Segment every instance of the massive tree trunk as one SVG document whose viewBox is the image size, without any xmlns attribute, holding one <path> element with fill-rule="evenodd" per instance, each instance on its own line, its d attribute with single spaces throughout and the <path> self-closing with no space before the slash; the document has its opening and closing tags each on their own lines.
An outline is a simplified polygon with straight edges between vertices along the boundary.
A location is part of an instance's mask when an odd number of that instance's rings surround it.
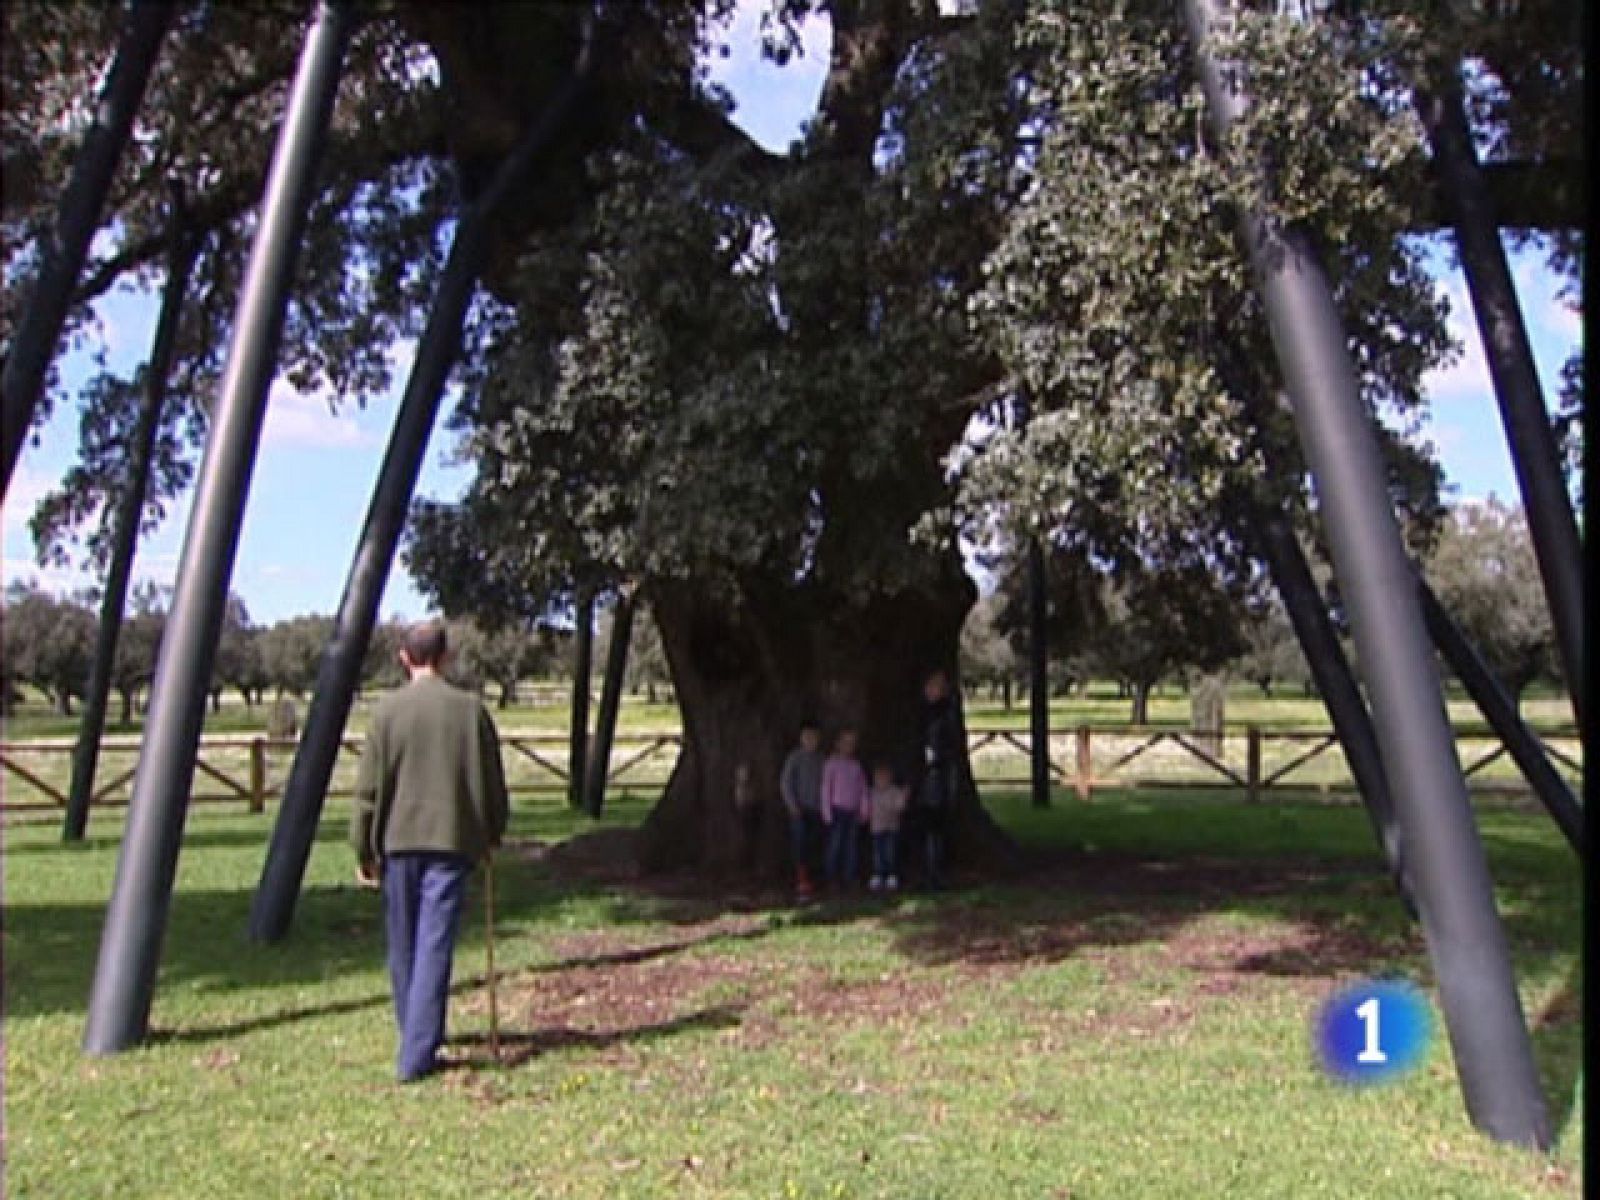
<svg viewBox="0 0 1600 1200">
<path fill-rule="evenodd" d="M 810 588 L 741 589 L 739 595 L 713 594 L 686 584 L 654 586 L 650 594 L 683 720 L 684 745 L 665 792 L 642 828 L 641 864 L 648 871 L 692 866 L 711 875 L 729 875 L 752 863 L 765 878 L 781 877 L 788 869 L 788 827 L 778 792 L 778 774 L 804 718 L 820 719 L 827 739 L 845 724 L 858 730 L 863 763 L 887 759 L 907 777 L 918 767 L 920 689 L 924 672 L 935 665 L 954 669 L 960 628 L 976 592 L 966 576 L 952 573 L 934 587 L 882 596 L 857 606 Z M 1000 870 L 1012 860 L 1015 848 L 982 807 L 964 759 L 951 827 L 950 852 L 954 865 Z M 735 769 L 742 762 L 749 765 L 759 816 L 750 833 L 736 815 L 732 797 Z"/>
</svg>

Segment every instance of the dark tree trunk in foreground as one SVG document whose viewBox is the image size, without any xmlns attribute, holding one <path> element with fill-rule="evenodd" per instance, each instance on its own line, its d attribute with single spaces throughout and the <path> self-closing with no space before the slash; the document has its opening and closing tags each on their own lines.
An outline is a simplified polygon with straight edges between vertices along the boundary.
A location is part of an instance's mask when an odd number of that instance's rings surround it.
<svg viewBox="0 0 1600 1200">
<path fill-rule="evenodd" d="M 1538 567 L 1551 615 L 1565 683 L 1580 724 L 1584 705 L 1584 590 L 1581 536 L 1570 500 L 1525 321 L 1488 190 L 1474 146 L 1457 64 L 1434 61 L 1423 86 L 1416 89 L 1416 108 L 1428 134 L 1435 167 L 1453 224 L 1460 258 L 1507 439 Z"/>
<path fill-rule="evenodd" d="M 1131 724 L 1142 727 L 1148 723 L 1149 700 L 1155 686 L 1154 682 L 1140 682 L 1129 686 L 1132 695 Z"/>
<path fill-rule="evenodd" d="M 576 603 L 573 670 L 569 728 L 569 776 L 568 803 L 574 809 L 582 807 L 588 755 L 588 712 L 590 693 L 594 614 L 593 595 L 585 594 Z"/>
<path fill-rule="evenodd" d="M 935 587 L 878 598 L 858 608 L 835 597 L 804 589 L 745 590 L 738 598 L 710 594 L 689 584 L 655 586 L 651 596 L 682 717 L 685 744 L 667 787 L 642 829 L 641 864 L 647 871 L 694 867 L 710 875 L 729 875 L 751 861 L 765 878 L 785 877 L 789 864 L 787 823 L 778 792 L 778 773 L 804 718 L 820 719 L 827 741 L 846 723 L 859 731 L 862 762 L 892 761 L 898 775 L 909 775 L 919 764 L 921 683 L 928 667 L 956 664 L 959 631 L 976 591 L 964 575 L 951 575 Z M 953 866 L 1000 870 L 1012 861 L 1015 847 L 982 807 L 965 761 L 951 825 L 950 852 Z M 735 768 L 742 762 L 749 765 L 758 816 L 747 833 L 732 804 Z"/>
<path fill-rule="evenodd" d="M 614 605 L 607 657 L 603 674 L 600 702 L 585 784 L 584 808 L 591 817 L 598 819 L 602 814 L 634 620 L 636 601 L 631 593 L 619 595 Z"/>
<path fill-rule="evenodd" d="M 63 840 L 80 841 L 85 833 L 105 722 L 106 710 L 137 545 L 185 301 L 199 243 L 183 225 L 183 201 L 180 193 L 174 200 L 174 228 L 160 310 L 135 423 L 129 437 L 127 475 L 111 515 L 112 542 L 82 720 L 74 752 Z M 123 724 L 131 720 L 130 688 L 122 691 Z"/>
</svg>

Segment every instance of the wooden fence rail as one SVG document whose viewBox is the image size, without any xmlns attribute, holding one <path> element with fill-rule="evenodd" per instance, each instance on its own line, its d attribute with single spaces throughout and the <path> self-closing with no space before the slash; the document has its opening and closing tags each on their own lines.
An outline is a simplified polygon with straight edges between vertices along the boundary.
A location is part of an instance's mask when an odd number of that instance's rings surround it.
<svg viewBox="0 0 1600 1200">
<path fill-rule="evenodd" d="M 1084 725 L 1050 731 L 1049 766 L 1052 779 L 1088 801 L 1096 788 L 1216 788 L 1240 790 L 1253 802 L 1272 792 L 1294 791 L 1353 796 L 1353 784 L 1336 738 L 1325 729 L 1284 729 L 1247 724 L 1212 732 L 1179 728 Z M 195 804 L 237 804 L 256 814 L 281 795 L 296 744 L 295 740 L 233 735 L 203 738 L 196 766 Z M 65 807 L 73 744 L 65 740 L 0 743 L 0 808 L 8 813 L 59 810 Z M 554 797 L 567 793 L 566 733 L 503 733 L 507 781 L 514 794 Z M 618 732 L 607 783 L 624 790 L 664 785 L 683 739 L 677 731 Z M 1030 734 L 1012 728 L 976 727 L 968 729 L 968 748 L 975 778 L 982 784 L 1023 787 L 1029 785 Z M 1528 789 L 1500 743 L 1491 733 L 1466 731 L 1456 735 L 1464 773 L 1475 792 L 1525 793 Z M 127 804 L 140 746 L 137 739 L 107 739 L 102 748 L 103 781 L 91 797 L 95 806 L 116 807 Z M 1539 735 L 1557 770 L 1579 790 L 1583 774 L 1582 753 L 1576 729 L 1557 729 Z M 328 795 L 351 795 L 360 738 L 345 737 Z"/>
</svg>

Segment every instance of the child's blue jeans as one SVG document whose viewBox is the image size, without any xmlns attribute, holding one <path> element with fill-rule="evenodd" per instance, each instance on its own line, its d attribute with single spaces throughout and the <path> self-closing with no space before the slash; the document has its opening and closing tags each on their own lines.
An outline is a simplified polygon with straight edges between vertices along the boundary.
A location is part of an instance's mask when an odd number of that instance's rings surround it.
<svg viewBox="0 0 1600 1200">
<path fill-rule="evenodd" d="M 826 865 L 828 879 L 836 883 L 849 883 L 854 881 L 857 869 L 858 822 L 852 814 L 835 815 L 829 825 Z"/>
<path fill-rule="evenodd" d="M 879 877 L 891 877 L 897 875 L 898 839 L 898 831 L 890 830 L 872 834 L 873 868 L 873 875 Z"/>
</svg>

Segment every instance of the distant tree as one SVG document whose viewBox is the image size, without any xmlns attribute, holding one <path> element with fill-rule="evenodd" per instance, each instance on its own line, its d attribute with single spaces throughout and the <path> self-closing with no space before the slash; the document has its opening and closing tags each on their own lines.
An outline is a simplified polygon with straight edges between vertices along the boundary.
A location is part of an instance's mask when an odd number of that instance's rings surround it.
<svg viewBox="0 0 1600 1200">
<path fill-rule="evenodd" d="M 1287 613 L 1274 592 L 1264 600 L 1251 605 L 1240 631 L 1245 650 L 1231 666 L 1236 673 L 1256 685 L 1267 698 L 1273 696 L 1273 687 L 1286 683 L 1304 683 L 1309 677 L 1309 669 Z"/>
<path fill-rule="evenodd" d="M 1148 722 L 1148 698 L 1159 681 L 1187 668 L 1212 673 L 1237 656 L 1245 648 L 1241 632 L 1243 603 L 1203 567 L 1192 566 L 1130 576 L 1123 581 L 1104 580 L 1101 623 L 1094 626 L 1084 657 L 1095 675 L 1114 679 L 1125 685 L 1132 697 L 1131 722 L 1140 726 Z"/>
<path fill-rule="evenodd" d="M 121 721 L 125 726 L 131 723 L 136 712 L 139 694 L 151 682 L 165 628 L 170 597 L 169 589 L 148 581 L 135 587 L 130 599 L 129 610 L 122 623 L 112 664 L 111 683 L 121 702 Z"/>
<path fill-rule="evenodd" d="M 519 626 L 509 625 L 485 634 L 485 649 L 487 660 L 484 675 L 499 688 L 497 706 L 503 709 L 516 702 L 518 682 L 530 669 L 536 657 L 537 639 L 533 631 Z"/>
<path fill-rule="evenodd" d="M 253 623 L 243 599 L 236 594 L 229 594 L 213 669 L 213 691 L 224 685 L 235 687 L 250 711 L 262 700 L 264 691 L 270 682 L 262 655 L 262 629 Z"/>
<path fill-rule="evenodd" d="M 333 619 L 327 616 L 305 615 L 279 621 L 261 632 L 258 640 L 262 670 L 268 684 L 280 694 L 287 693 L 303 697 L 314 687 L 322 652 L 333 630 Z"/>
<path fill-rule="evenodd" d="M 1132 721 L 1141 724 L 1147 720 L 1149 696 L 1161 680 L 1191 671 L 1212 673 L 1244 651 L 1245 600 L 1254 583 L 1243 558 L 1208 557 L 1180 544 L 1170 544 L 1164 561 L 1143 561 L 1131 555 L 1123 561 L 1096 561 L 1079 546 L 1054 545 L 1044 556 L 1049 603 L 1046 623 L 1053 684 L 1062 695 L 1077 681 L 1094 678 L 1114 681 L 1132 702 Z M 1030 627 L 1023 555 L 1008 552 L 997 559 L 1002 574 L 994 623 L 1006 634 L 1020 663 Z"/>
<path fill-rule="evenodd" d="M 654 704 L 658 701 L 659 689 L 670 686 L 670 671 L 659 631 L 653 615 L 646 606 L 636 614 L 632 630 L 629 656 L 626 669 L 626 687 L 635 695 L 643 691 L 647 703 Z M 564 643 L 558 646 L 553 636 L 549 643 L 552 661 L 564 664 L 570 662 L 570 653 L 565 653 Z"/>
<path fill-rule="evenodd" d="M 1004 706 L 1008 711 L 1012 706 L 1013 688 L 1026 674 L 1025 660 L 1000 623 L 1007 604 L 1006 596 L 996 592 L 980 598 L 968 615 L 960 636 L 960 672 L 963 682 L 987 687 L 1000 693 Z"/>
<path fill-rule="evenodd" d="M 444 671 L 450 681 L 458 686 L 481 693 L 484 686 L 484 640 L 481 630 L 472 622 L 462 619 L 453 619 L 448 622 L 447 636 L 449 649 Z"/>
<path fill-rule="evenodd" d="M 399 660 L 399 652 L 408 622 L 397 616 L 378 623 L 374 628 L 363 663 L 358 688 L 392 689 L 405 682 L 404 668 Z"/>
<path fill-rule="evenodd" d="M 82 695 L 92 659 L 96 622 L 86 597 L 56 597 L 31 582 L 16 582 L 6 588 L 5 659 L 14 677 L 32 684 L 46 693 L 59 715 L 72 716 L 71 698 Z"/>
<path fill-rule="evenodd" d="M 1518 702 L 1530 682 L 1557 672 L 1553 630 L 1528 530 L 1521 509 L 1508 507 L 1491 496 L 1486 502 L 1459 504 L 1445 523 L 1424 571 L 1442 602 Z"/>
</svg>

